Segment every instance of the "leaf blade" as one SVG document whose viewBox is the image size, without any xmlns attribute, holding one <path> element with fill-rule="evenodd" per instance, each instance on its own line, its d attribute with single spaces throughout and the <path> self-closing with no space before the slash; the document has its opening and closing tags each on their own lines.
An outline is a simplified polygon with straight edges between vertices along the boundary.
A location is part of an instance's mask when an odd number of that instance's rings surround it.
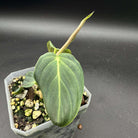
<svg viewBox="0 0 138 138">
<path fill-rule="evenodd" d="M 71 123 L 76 116 L 79 110 L 81 102 L 83 91 L 84 85 L 84 81 L 83 72 L 79 62 L 75 59 L 73 55 L 65 53 L 63 53 L 58 56 L 53 53 L 46 53 L 43 57 L 41 60 L 38 60 L 34 73 L 35 78 L 43 94 L 43 96 L 45 103 L 46 108 L 50 117 L 54 124 L 61 126 L 65 126 Z M 47 60 L 45 59 L 49 59 L 50 55 L 52 57 L 50 61 L 44 66 L 40 65 L 43 64 L 42 59 Z M 51 63 L 44 72 L 40 72 L 38 71 L 40 70 L 42 71 L 42 68 L 46 67 L 49 62 Z M 53 59 L 55 61 L 52 63 Z"/>
<path fill-rule="evenodd" d="M 27 73 L 26 72 L 25 79 L 22 84 L 22 87 L 27 88 L 28 88 L 34 85 L 36 82 L 34 78 L 34 73 L 35 72 L 31 71 Z"/>
</svg>

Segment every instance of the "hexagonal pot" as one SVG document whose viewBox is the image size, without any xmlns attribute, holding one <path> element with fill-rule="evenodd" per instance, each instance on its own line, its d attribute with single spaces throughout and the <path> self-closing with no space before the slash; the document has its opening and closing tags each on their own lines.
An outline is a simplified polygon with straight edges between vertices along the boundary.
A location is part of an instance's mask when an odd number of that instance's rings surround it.
<svg viewBox="0 0 138 138">
<path fill-rule="evenodd" d="M 4 80 L 6 96 L 8 109 L 10 124 L 11 128 L 15 134 L 16 134 L 20 137 L 35 138 L 72 138 L 76 129 L 80 119 L 80 115 L 85 112 L 89 105 L 91 100 L 91 93 L 86 89 L 88 88 L 84 87 L 84 91 L 86 91 L 88 96 L 88 101 L 86 105 L 81 106 L 79 112 L 77 116 L 71 124 L 65 127 L 60 127 L 56 126 L 50 121 L 43 123 L 38 126 L 27 131 L 23 131 L 15 128 L 14 124 L 13 115 L 10 103 L 10 94 L 8 86 L 11 83 L 12 79 L 20 76 L 23 75 L 29 71 L 35 70 L 34 69 L 34 67 L 30 67 L 32 68 L 29 68 L 13 72 L 8 75 Z"/>
</svg>

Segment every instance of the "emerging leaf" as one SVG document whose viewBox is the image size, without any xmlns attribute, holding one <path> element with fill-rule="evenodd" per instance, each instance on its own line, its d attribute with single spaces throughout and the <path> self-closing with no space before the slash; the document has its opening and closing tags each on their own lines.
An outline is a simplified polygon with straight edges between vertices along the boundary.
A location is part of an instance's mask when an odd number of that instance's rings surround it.
<svg viewBox="0 0 138 138">
<path fill-rule="evenodd" d="M 48 52 L 52 52 L 57 53 L 59 50 L 59 48 L 57 48 L 53 45 L 51 41 L 49 41 L 48 40 L 47 45 Z M 62 52 L 65 53 L 70 53 L 71 55 L 71 50 L 70 49 L 66 49 Z"/>
<path fill-rule="evenodd" d="M 48 40 L 47 45 L 48 52 L 54 52 L 56 50 L 57 52 L 57 49 L 50 40 L 49 42 Z"/>
<path fill-rule="evenodd" d="M 61 54 L 57 56 L 56 54 L 49 52 L 40 57 L 35 67 L 34 75 L 35 79 L 39 86 L 43 94 L 43 97 L 48 114 L 50 118 L 55 125 L 62 126 L 66 126 L 71 123 L 76 116 L 79 110 L 81 103 L 83 93 L 84 85 L 84 78 L 82 69 L 80 64 L 75 58 L 73 55 L 66 53 L 61 53 Z"/>
</svg>

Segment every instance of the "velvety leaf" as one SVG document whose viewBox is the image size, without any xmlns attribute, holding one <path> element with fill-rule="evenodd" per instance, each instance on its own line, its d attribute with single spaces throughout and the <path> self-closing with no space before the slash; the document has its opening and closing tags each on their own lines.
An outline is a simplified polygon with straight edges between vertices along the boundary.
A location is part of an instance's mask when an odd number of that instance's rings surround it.
<svg viewBox="0 0 138 138">
<path fill-rule="evenodd" d="M 57 48 L 53 45 L 51 41 L 49 41 L 48 40 L 47 45 L 48 52 L 53 52 L 57 53 L 59 50 L 59 48 Z M 70 53 L 71 55 L 71 50 L 70 49 L 66 49 L 62 52 L 65 53 Z"/>
<path fill-rule="evenodd" d="M 31 71 L 27 73 L 26 72 L 25 78 L 22 84 L 22 87 L 27 88 L 32 87 L 36 82 L 34 78 L 34 73 L 35 72 Z"/>
<path fill-rule="evenodd" d="M 76 116 L 79 110 L 81 103 L 83 93 L 84 85 L 84 78 L 82 69 L 80 64 L 75 58 L 73 55 L 67 53 L 63 53 L 57 56 L 56 54 L 49 52 L 40 57 L 35 67 L 34 75 L 35 79 L 39 86 L 43 94 L 43 97 L 48 114 L 50 118 L 55 125 L 62 126 L 66 126 L 72 122 Z"/>
</svg>

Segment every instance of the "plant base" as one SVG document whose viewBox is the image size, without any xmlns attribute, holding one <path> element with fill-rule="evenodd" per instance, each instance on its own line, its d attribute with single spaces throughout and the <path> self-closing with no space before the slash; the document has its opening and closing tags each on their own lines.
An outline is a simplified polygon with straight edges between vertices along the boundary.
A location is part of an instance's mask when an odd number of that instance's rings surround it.
<svg viewBox="0 0 138 138">
<path fill-rule="evenodd" d="M 13 115 L 10 103 L 10 94 L 8 86 L 11 83 L 12 79 L 23 75 L 29 71 L 35 70 L 34 69 L 34 67 L 30 67 L 32 68 L 29 68 L 17 71 L 10 74 L 6 77 L 4 81 L 5 87 L 6 96 L 8 108 L 10 123 L 11 128 L 14 132 L 16 134 L 20 137 L 35 138 L 72 138 L 77 127 L 78 126 L 81 114 L 86 111 L 90 103 L 91 99 L 91 93 L 86 89 L 88 88 L 84 87 L 84 91 L 86 91 L 88 97 L 88 103 L 80 107 L 80 108 L 79 112 L 77 116 L 71 124 L 66 127 L 60 127 L 56 126 L 50 121 L 43 123 L 40 125 L 27 131 L 23 131 L 15 128 L 14 124 Z"/>
</svg>

